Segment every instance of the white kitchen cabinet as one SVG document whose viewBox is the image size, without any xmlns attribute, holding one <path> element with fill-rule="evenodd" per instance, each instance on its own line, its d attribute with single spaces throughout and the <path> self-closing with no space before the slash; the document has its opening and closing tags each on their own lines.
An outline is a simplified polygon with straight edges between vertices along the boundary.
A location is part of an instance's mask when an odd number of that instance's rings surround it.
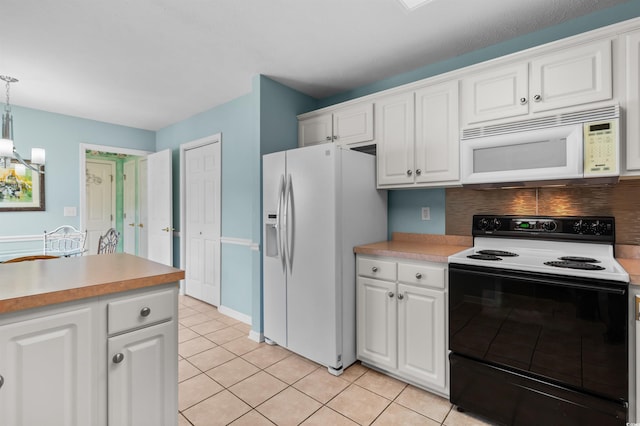
<svg viewBox="0 0 640 426">
<path fill-rule="evenodd" d="M 300 118 L 298 125 L 298 138 L 300 147 L 332 142 L 345 146 L 356 144 L 373 140 L 373 134 L 374 130 L 373 121 L 373 103 L 369 102 L 349 106 L 337 109 L 332 112 Z"/>
<path fill-rule="evenodd" d="M 376 131 L 378 166 L 378 187 L 383 188 L 403 188 L 445 185 L 459 181 L 458 89 L 457 80 L 422 88 L 418 90 L 388 97 L 377 102 L 376 113 Z"/>
<path fill-rule="evenodd" d="M 109 338 L 108 343 L 108 417 L 110 426 L 141 425 L 157 426 L 164 425 L 168 426 L 177 424 L 176 388 L 177 378 L 177 360 L 175 334 L 175 321 L 169 321 Z"/>
<path fill-rule="evenodd" d="M 625 75 L 626 92 L 627 96 L 626 103 L 626 170 L 635 171 L 640 171 L 640 64 L 640 31 L 636 31 L 628 34 L 624 37 L 626 54 Z"/>
<path fill-rule="evenodd" d="M 418 262 L 358 255 L 357 302 L 357 357 L 364 363 L 391 375 L 448 397 L 447 321 L 446 298 L 447 265 L 428 262 Z"/>
<path fill-rule="evenodd" d="M 95 357 L 95 342 L 99 337 L 95 334 L 92 307 L 87 304 L 64 310 L 6 317 L 0 320 L 0 383 L 0 415 L 2 424 L 18 426 L 40 425 L 63 426 L 75 425 L 80 426 L 97 424 L 97 380 Z"/>
<path fill-rule="evenodd" d="M 462 80 L 463 125 L 467 125 L 487 121 L 526 115 L 583 104 L 611 99 L 613 95 L 611 39 L 574 46 L 533 58 L 529 61 L 507 65 L 500 65 L 486 71 L 472 74 Z"/>
<path fill-rule="evenodd" d="M 175 425 L 177 421 L 177 297 L 178 285 L 174 284 L 126 292 L 0 315 L 0 424 L 19 426 L 44 425 L 58 426 L 113 425 Z M 119 361 L 119 352 L 123 358 Z"/>
</svg>

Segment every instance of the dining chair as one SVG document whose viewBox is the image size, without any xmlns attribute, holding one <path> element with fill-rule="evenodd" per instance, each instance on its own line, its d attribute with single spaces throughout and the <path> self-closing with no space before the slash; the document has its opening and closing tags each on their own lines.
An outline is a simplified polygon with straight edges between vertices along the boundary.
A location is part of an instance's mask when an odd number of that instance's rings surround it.
<svg viewBox="0 0 640 426">
<path fill-rule="evenodd" d="M 115 253 L 120 237 L 120 233 L 113 228 L 109 228 L 105 234 L 100 236 L 98 246 L 97 254 Z"/>
<path fill-rule="evenodd" d="M 50 232 L 44 232 L 44 255 L 52 255 L 68 257 L 72 256 L 83 255 L 85 251 L 86 231 L 80 231 L 72 226 L 67 225 L 63 225 Z"/>
</svg>

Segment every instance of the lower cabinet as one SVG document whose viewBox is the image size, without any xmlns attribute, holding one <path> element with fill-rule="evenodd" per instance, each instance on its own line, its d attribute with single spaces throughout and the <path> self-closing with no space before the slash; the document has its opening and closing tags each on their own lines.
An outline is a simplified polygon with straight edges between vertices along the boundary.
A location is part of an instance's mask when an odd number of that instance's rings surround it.
<svg viewBox="0 0 640 426">
<path fill-rule="evenodd" d="M 139 290 L 98 298 L 0 315 L 0 424 L 16 426 L 46 425 L 50 426 L 125 425 L 177 425 L 177 285 L 168 287 Z M 117 313 L 119 320 L 114 322 Z"/>
<path fill-rule="evenodd" d="M 175 384 L 177 380 L 176 374 L 177 356 L 170 349 L 175 347 L 174 321 L 170 321 L 113 337 L 108 339 L 108 422 L 109 426 L 132 425 L 175 425 L 177 421 L 177 409 L 175 402 L 177 395 Z"/>
<path fill-rule="evenodd" d="M 94 361 L 95 343 L 93 312 L 91 307 L 84 306 L 42 316 L 27 318 L 0 326 L 0 424 L 20 426 L 37 425 L 61 425 L 77 426 L 96 424 L 97 392 L 97 378 Z"/>
<path fill-rule="evenodd" d="M 446 329 L 446 297 L 447 265 L 428 262 L 417 262 L 358 255 L 357 302 L 357 355 L 362 362 L 389 374 L 447 397 L 449 392 Z"/>
</svg>

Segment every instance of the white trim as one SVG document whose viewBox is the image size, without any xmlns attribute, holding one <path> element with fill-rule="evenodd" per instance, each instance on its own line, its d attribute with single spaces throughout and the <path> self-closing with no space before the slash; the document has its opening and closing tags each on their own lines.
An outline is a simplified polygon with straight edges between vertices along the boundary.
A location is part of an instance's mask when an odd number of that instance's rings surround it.
<svg viewBox="0 0 640 426">
<path fill-rule="evenodd" d="M 148 151 L 138 150 L 111 146 L 88 144 L 89 143 L 79 143 L 79 204 L 80 218 L 79 229 L 85 229 L 87 220 L 86 215 L 86 150 L 94 150 L 106 152 L 142 156 L 146 156 L 152 152 Z"/>
<path fill-rule="evenodd" d="M 249 249 L 255 251 L 260 251 L 260 247 L 259 243 L 254 243 L 252 240 L 232 237 L 221 237 L 220 241 L 224 244 L 228 244 L 244 246 L 251 248 Z"/>
<path fill-rule="evenodd" d="M 248 338 L 251 340 L 259 343 L 264 342 L 264 334 L 262 333 L 257 332 L 251 329 Z"/>
<path fill-rule="evenodd" d="M 180 229 L 174 232 L 174 236 L 179 236 L 180 269 L 186 270 L 186 232 L 182 231 L 186 229 L 186 177 L 185 173 L 186 169 L 186 151 L 208 145 L 217 143 L 220 144 L 220 163 L 222 163 L 222 133 L 217 133 L 202 138 L 181 144 L 179 152 L 179 177 L 180 199 L 179 211 L 180 213 Z M 218 290 L 217 300 L 221 301 L 221 288 L 222 284 L 221 273 L 221 251 L 219 249 L 218 258 L 213 260 L 217 266 L 215 273 L 218 275 Z M 186 279 L 181 280 L 180 289 L 181 293 L 185 295 L 186 289 Z M 221 169 L 218 178 L 221 188 L 222 182 L 222 172 Z M 218 236 L 221 234 L 221 219 L 219 222 Z M 221 197 L 221 190 L 218 192 Z M 219 217 L 222 217 L 220 210 Z M 222 210 L 222 202 L 220 204 Z"/>
<path fill-rule="evenodd" d="M 217 308 L 220 313 L 237 320 L 249 325 L 253 322 L 251 316 L 244 314 L 222 305 Z"/>
<path fill-rule="evenodd" d="M 43 240 L 44 236 L 44 234 L 40 234 L 38 235 L 22 235 L 4 236 L 0 236 L 0 243 L 7 242 L 13 242 L 34 241 Z"/>
</svg>

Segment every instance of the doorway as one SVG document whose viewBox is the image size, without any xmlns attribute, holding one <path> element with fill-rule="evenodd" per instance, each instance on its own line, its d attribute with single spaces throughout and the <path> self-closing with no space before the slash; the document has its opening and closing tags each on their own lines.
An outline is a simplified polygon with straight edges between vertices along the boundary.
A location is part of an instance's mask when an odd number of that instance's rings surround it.
<svg viewBox="0 0 640 426">
<path fill-rule="evenodd" d="M 87 220 L 86 224 L 87 240 L 85 247 L 87 250 L 87 254 L 96 254 L 97 252 L 99 238 L 109 228 L 115 227 L 116 207 L 116 195 L 115 184 L 116 166 L 115 162 L 104 160 L 92 159 L 86 161 L 86 191 L 87 195 L 86 210 Z"/>
<path fill-rule="evenodd" d="M 185 270 L 185 294 L 216 306 L 220 306 L 220 277 L 221 191 L 221 134 L 217 134 L 181 145 L 180 149 L 181 227 L 184 236 L 181 240 L 181 268 Z"/>
</svg>

